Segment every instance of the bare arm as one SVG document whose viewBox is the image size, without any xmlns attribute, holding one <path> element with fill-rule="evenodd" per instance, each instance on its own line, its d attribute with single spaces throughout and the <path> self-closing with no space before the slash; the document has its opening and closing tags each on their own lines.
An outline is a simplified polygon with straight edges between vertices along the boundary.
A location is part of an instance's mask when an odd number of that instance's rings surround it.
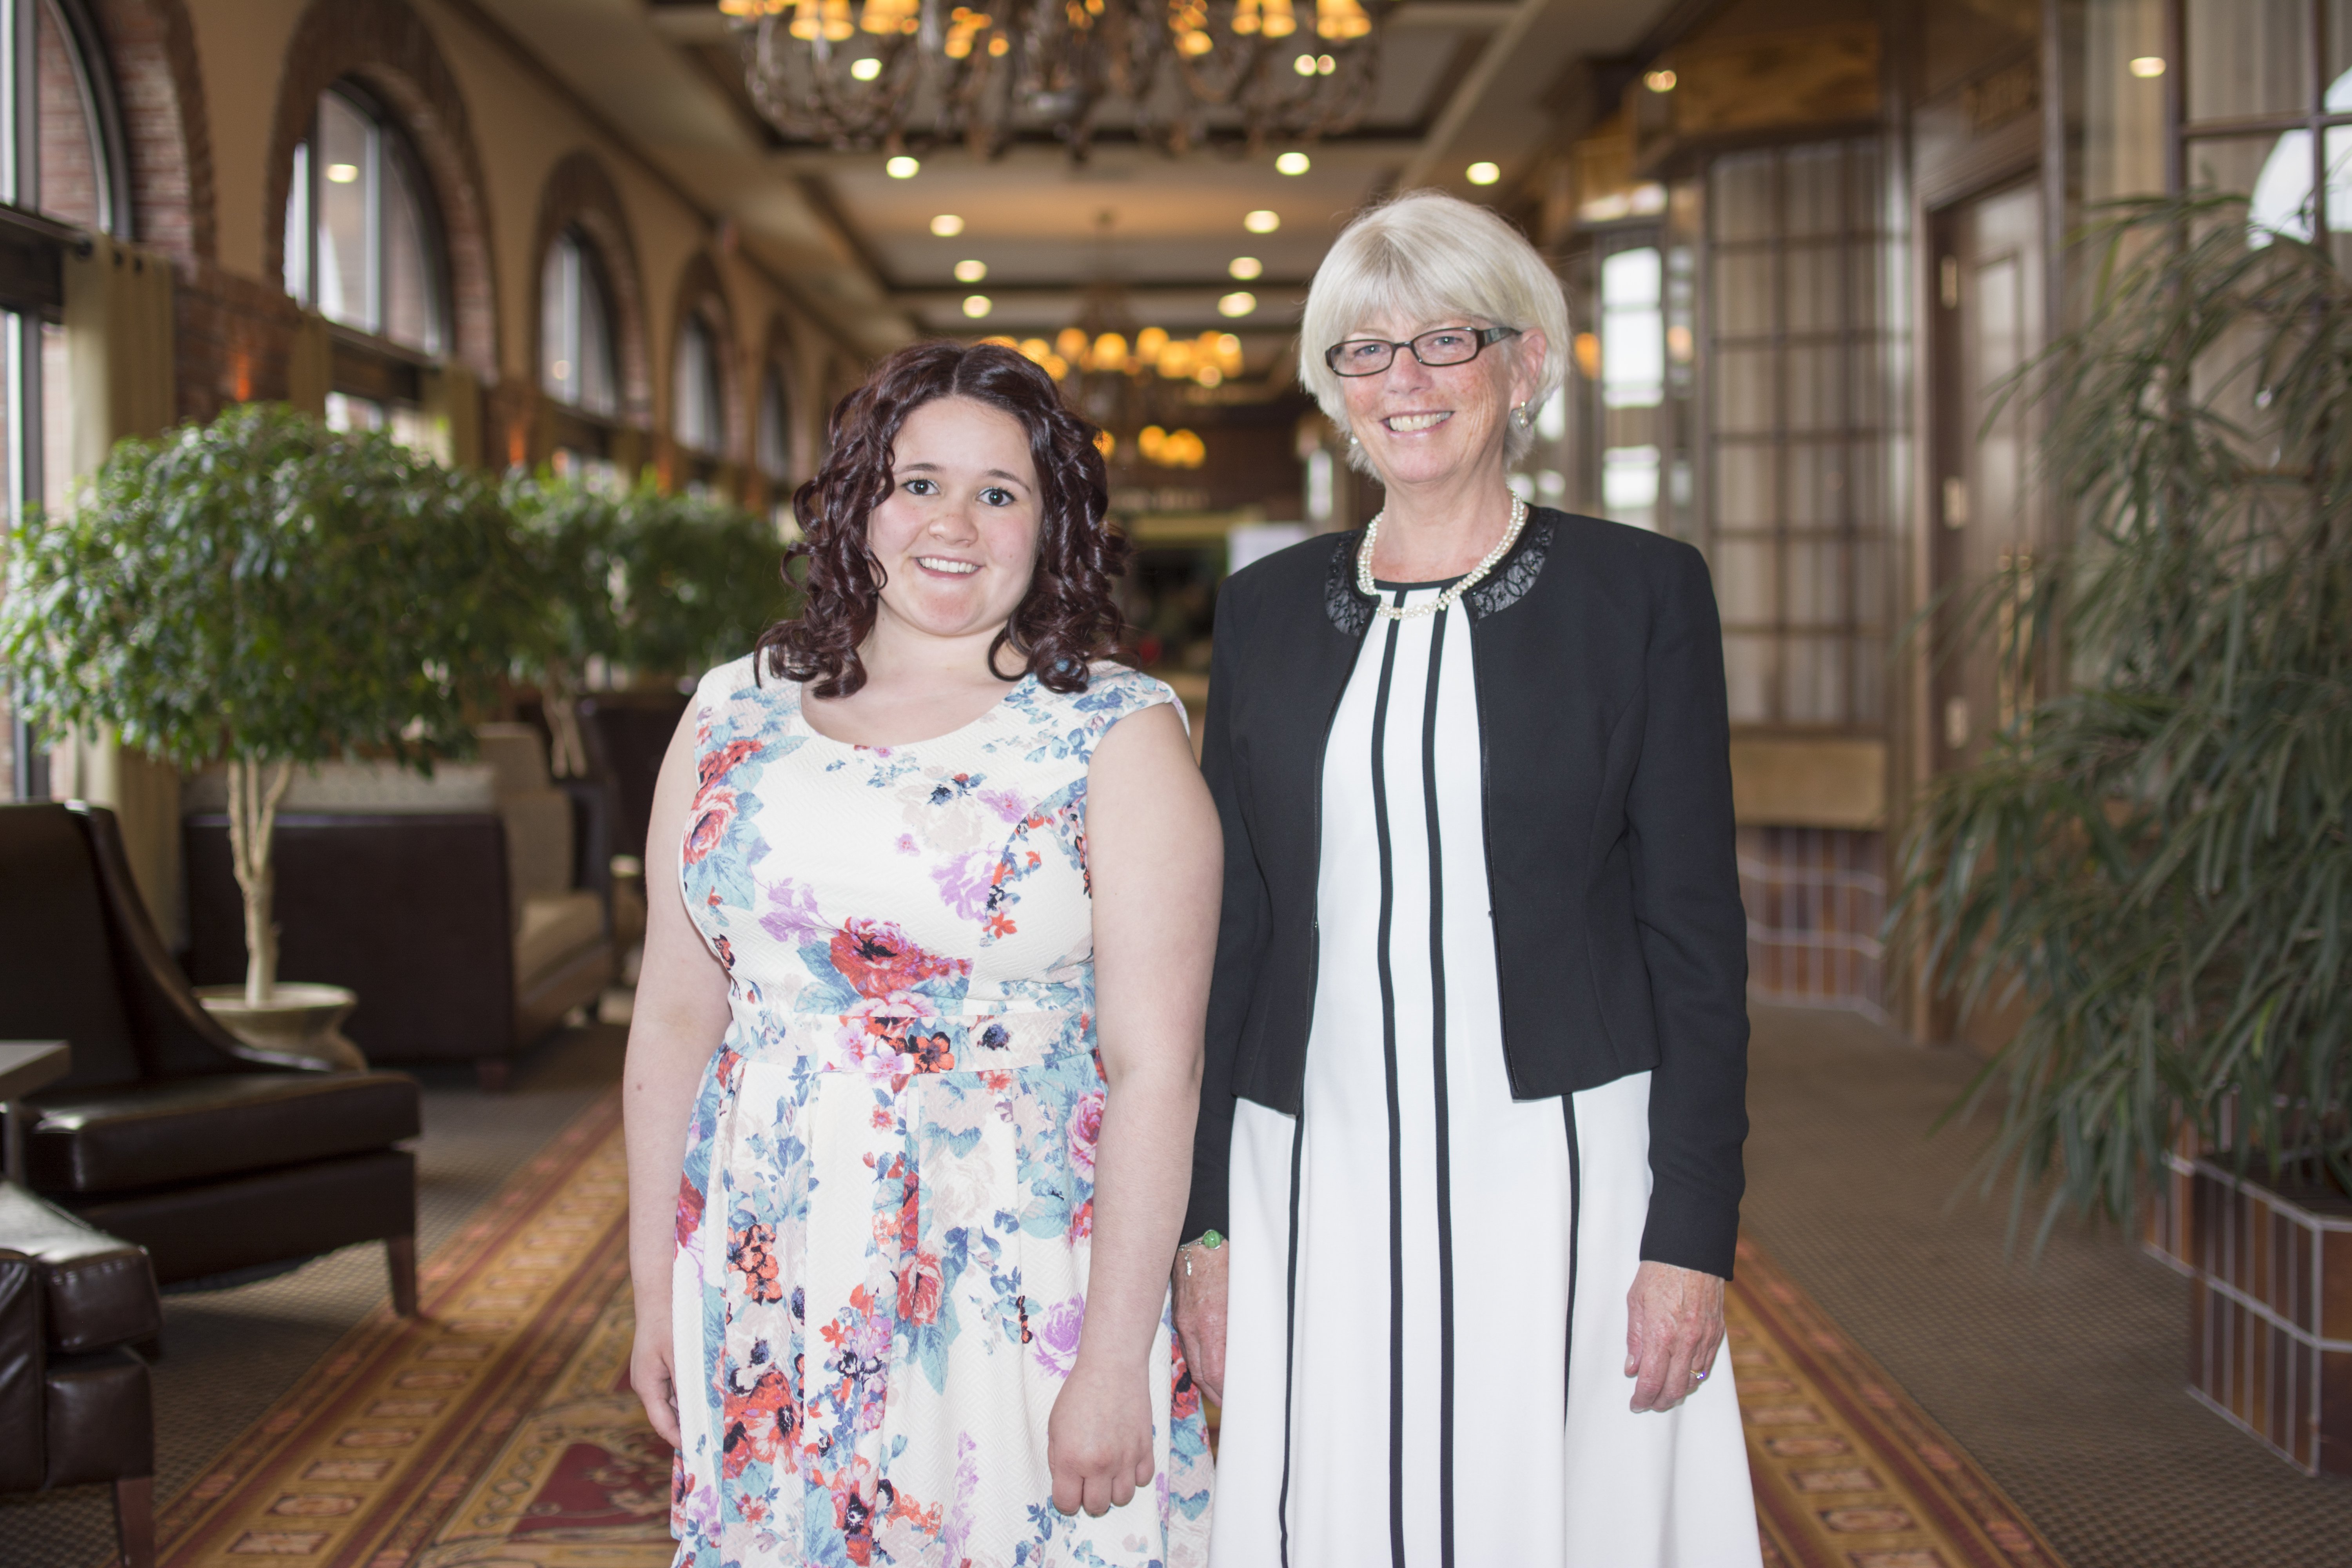
<svg viewBox="0 0 2352 1568">
<path fill-rule="evenodd" d="M 629 1247 L 636 1328 L 631 1364 L 632 1382 L 656 1431 L 674 1446 L 679 1442 L 671 1331 L 671 1288 L 677 1209 L 689 1117 L 703 1068 L 723 1037 L 730 1017 L 727 978 L 693 926 L 679 889 L 675 866 L 697 786 L 693 711 L 688 711 L 665 756 L 655 795 L 647 837 L 647 928 L 625 1068 L 624 1109 L 629 1184 Z"/>
<path fill-rule="evenodd" d="M 1158 706 L 1121 721 L 1097 744 L 1089 771 L 1087 829 L 1093 896 L 1098 1042 L 1107 1087 L 1096 1164 L 1095 1218 L 1087 1305 L 1077 1359 L 1051 1419 L 1048 1446 L 1055 1503 L 1066 1511 L 1122 1505 L 1153 1476 L 1150 1354 L 1167 1299 L 1170 1268 L 1187 1201 L 1201 1071 L 1202 1030 L 1218 915 L 1222 853 L 1216 815 L 1174 710 Z"/>
</svg>

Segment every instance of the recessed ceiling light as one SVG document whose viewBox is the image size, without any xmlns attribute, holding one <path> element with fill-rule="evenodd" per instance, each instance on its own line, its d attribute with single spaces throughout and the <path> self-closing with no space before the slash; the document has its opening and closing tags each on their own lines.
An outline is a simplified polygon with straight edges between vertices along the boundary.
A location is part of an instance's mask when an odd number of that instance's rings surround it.
<svg viewBox="0 0 2352 1568">
<path fill-rule="evenodd" d="M 1228 272 L 1234 279 L 1244 281 L 1254 280 L 1262 276 L 1264 269 L 1263 264 L 1259 258 L 1245 256 L 1234 258 L 1229 264 Z"/>
<path fill-rule="evenodd" d="M 952 272 L 958 281 L 965 283 L 976 283 L 984 279 L 989 270 L 985 263 L 977 259 L 965 259 L 956 262 Z"/>
<path fill-rule="evenodd" d="M 1257 301 L 1255 295 L 1247 291 L 1234 291 L 1220 298 L 1217 307 L 1222 315 L 1231 318 L 1236 318 L 1250 314 L 1256 309 Z"/>
<path fill-rule="evenodd" d="M 2163 75 L 2166 68 L 2166 61 L 2161 57 L 2145 56 L 2132 58 L 2128 64 L 2128 70 L 2137 78 L 2147 79 L 2158 78 Z"/>
<path fill-rule="evenodd" d="M 1278 173 L 1291 176 L 1302 175 L 1309 171 L 1312 163 L 1304 152 L 1291 151 L 1281 153 L 1276 160 L 1276 167 Z"/>
<path fill-rule="evenodd" d="M 348 184 L 355 182 L 360 174 L 356 165 L 349 163 L 337 163 L 327 165 L 325 171 L 326 177 L 331 183 Z"/>
<path fill-rule="evenodd" d="M 1245 214 L 1243 226 L 1249 233 L 1261 235 L 1274 233 L 1279 229 L 1281 221 L 1279 216 L 1274 210 L 1259 209 Z"/>
<path fill-rule="evenodd" d="M 896 179 L 906 179 L 913 177 L 919 171 L 920 163 L 915 157 L 901 154 L 892 157 L 886 162 L 885 172 L 890 177 Z"/>
<path fill-rule="evenodd" d="M 1496 184 L 1500 177 L 1499 166 L 1492 161 L 1479 161 L 1469 164 L 1465 172 L 1467 179 L 1471 184 L 1483 186 Z"/>
<path fill-rule="evenodd" d="M 964 299 L 961 306 L 963 312 L 968 318 L 978 319 L 986 317 L 992 309 L 992 301 L 985 295 L 974 294 Z"/>
<path fill-rule="evenodd" d="M 962 234 L 965 226 L 964 219 L 959 216 L 951 214 L 940 214 L 930 220 L 930 231 L 936 236 L 943 237 L 953 237 Z"/>
<path fill-rule="evenodd" d="M 862 82 L 872 82 L 881 74 L 882 63 L 878 58 L 868 56 L 856 59 L 850 66 L 850 74 L 854 79 Z"/>
</svg>

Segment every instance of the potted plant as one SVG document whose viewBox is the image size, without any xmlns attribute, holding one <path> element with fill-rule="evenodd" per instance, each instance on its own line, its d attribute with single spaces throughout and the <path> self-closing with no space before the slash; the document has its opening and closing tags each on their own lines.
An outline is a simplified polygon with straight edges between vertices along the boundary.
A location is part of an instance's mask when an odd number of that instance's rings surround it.
<svg viewBox="0 0 2352 1568">
<path fill-rule="evenodd" d="M 616 552 L 623 564 L 615 616 L 620 635 L 614 660 L 643 675 L 688 682 L 704 671 L 751 652 L 761 630 L 794 611 L 797 596 L 782 572 L 784 545 L 773 522 L 727 501 L 684 491 L 665 495 L 646 484 L 625 499 Z"/>
<path fill-rule="evenodd" d="M 358 1053 L 334 1031 L 354 999 L 341 988 L 281 984 L 272 907 L 274 817 L 298 767 L 362 752 L 429 773 L 433 758 L 469 749 L 468 712 L 491 699 L 517 651 L 540 633 L 537 565 L 520 547 L 495 487 L 478 476 L 446 469 L 380 435 L 343 436 L 281 406 L 238 405 L 207 425 L 120 443 L 67 515 L 28 515 L 11 533 L 8 595 L 0 604 L 0 659 L 17 683 L 20 711 L 46 726 L 112 729 L 123 742 L 187 770 L 226 763 L 235 875 L 243 896 L 248 964 L 243 986 L 207 988 L 204 1003 L 245 1038 L 357 1065 Z"/>
<path fill-rule="evenodd" d="M 2046 414 L 2045 461 L 2073 518 L 2071 547 L 1985 596 L 2011 606 L 1983 622 L 2018 647 L 2063 638 L 2064 690 L 2028 706 L 1973 764 L 1938 778 L 1927 791 L 1903 851 L 1899 941 L 1965 1006 L 2012 1009 L 2018 1027 L 1976 1086 L 2006 1090 L 1988 1173 L 2014 1176 L 2018 1196 L 2050 1177 L 2048 1223 L 2067 1204 L 2128 1220 L 2150 1185 L 2200 1151 L 2197 1203 L 2294 1209 L 2326 1228 L 2352 1208 L 2352 286 L 2324 247 L 2250 225 L 2244 201 L 2197 196 L 2119 208 L 2092 234 L 2095 284 L 2082 327 L 2054 346 L 2011 393 L 2038 398 Z M 2285 1301 L 2275 1324 L 2225 1322 L 2234 1283 L 2215 1274 L 2197 1332 L 2275 1336 L 2281 1367 L 2322 1336 Z M 2315 1394 L 2306 1428 L 2262 1434 L 2311 1468 L 2319 1465 L 2319 1423 L 2336 1424 L 2338 1459 L 2352 1459 L 2352 1410 L 2321 1411 Z M 2227 1270 L 2225 1252 L 2191 1238 L 2185 1267 Z"/>
</svg>

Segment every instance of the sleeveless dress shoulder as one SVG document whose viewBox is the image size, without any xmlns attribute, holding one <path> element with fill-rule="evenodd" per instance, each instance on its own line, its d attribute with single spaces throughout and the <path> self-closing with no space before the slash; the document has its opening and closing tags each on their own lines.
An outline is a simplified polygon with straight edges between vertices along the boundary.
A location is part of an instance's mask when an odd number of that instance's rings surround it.
<svg viewBox="0 0 2352 1568">
<path fill-rule="evenodd" d="M 1152 1351 L 1156 1480 L 1100 1519 L 1055 1511 L 1046 1464 L 1047 1419 L 1076 1352 L 1091 1245 L 1095 1150 L 1105 1091 L 1097 1056 L 1085 805 L 1092 748 L 1119 718 L 1175 699 L 1160 681 L 1107 664 L 1075 695 L 1024 679 L 986 715 L 953 733 L 900 747 L 859 747 L 820 735 L 803 718 L 798 684 L 758 674 L 749 658 L 706 675 L 692 701 L 698 785 L 677 861 L 680 895 L 728 979 L 731 1022 L 702 1079 L 691 1119 L 677 1217 L 672 1310 L 682 1445 L 676 1460 L 672 1520 L 679 1565 L 1170 1568 L 1205 1562 L 1210 1463 L 1201 1407 L 1165 1316 Z"/>
</svg>

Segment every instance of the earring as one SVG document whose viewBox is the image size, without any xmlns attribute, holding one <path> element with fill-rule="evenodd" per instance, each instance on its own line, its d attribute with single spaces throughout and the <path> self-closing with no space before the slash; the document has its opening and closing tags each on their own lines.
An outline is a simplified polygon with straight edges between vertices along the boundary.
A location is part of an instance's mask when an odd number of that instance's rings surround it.
<svg viewBox="0 0 2352 1568">
<path fill-rule="evenodd" d="M 1356 434 L 1351 431 L 1348 437 L 1348 442 L 1351 447 L 1360 445 L 1360 438 Z"/>
</svg>

